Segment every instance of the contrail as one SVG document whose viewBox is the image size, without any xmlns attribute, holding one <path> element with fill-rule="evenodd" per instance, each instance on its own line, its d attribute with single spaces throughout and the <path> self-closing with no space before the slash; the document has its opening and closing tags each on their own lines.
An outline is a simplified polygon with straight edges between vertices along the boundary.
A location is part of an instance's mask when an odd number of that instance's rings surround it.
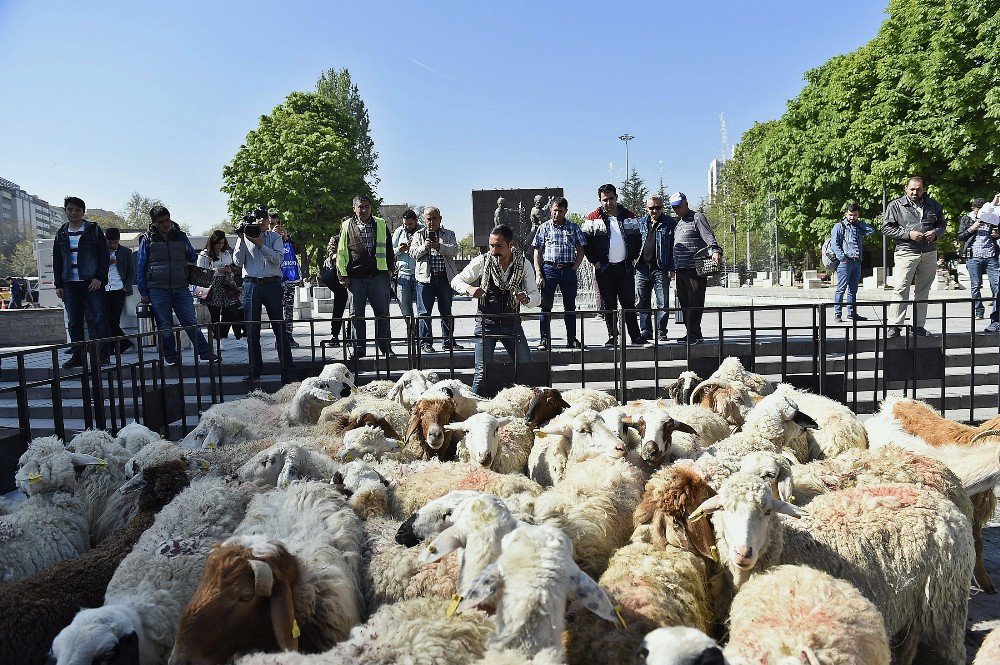
<svg viewBox="0 0 1000 665">
<path fill-rule="evenodd" d="M 446 74 L 423 63 L 414 59 L 411 61 L 419 66 L 424 68 L 441 76 L 448 77 Z"/>
</svg>

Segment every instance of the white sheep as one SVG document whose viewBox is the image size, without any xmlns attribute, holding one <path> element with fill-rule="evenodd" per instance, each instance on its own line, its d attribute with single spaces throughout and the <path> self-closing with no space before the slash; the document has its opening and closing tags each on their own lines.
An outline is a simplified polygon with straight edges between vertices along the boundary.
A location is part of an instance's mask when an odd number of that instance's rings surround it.
<svg viewBox="0 0 1000 665">
<path fill-rule="evenodd" d="M 51 655 L 57 665 L 93 662 L 111 658 L 122 641 L 138 639 L 139 661 L 146 665 L 162 665 L 166 663 L 176 634 L 181 613 L 196 590 L 210 549 L 217 542 L 230 536 L 243 517 L 253 489 L 245 485 L 235 486 L 213 476 L 195 481 L 159 512 L 153 524 L 142 536 L 116 571 L 108 587 L 103 607 L 82 610 L 54 640 Z"/>
<path fill-rule="evenodd" d="M 92 456 L 67 450 L 57 436 L 35 438 L 20 458 L 14 484 L 29 498 L 17 505 L 13 511 L 0 517 L 0 583 L 7 583 L 22 579 L 58 562 L 77 557 L 91 548 L 87 509 L 84 503 L 73 494 L 77 488 L 76 468 L 91 465 L 104 465 L 103 461 Z"/>
<path fill-rule="evenodd" d="M 116 442 L 123 446 L 130 455 L 134 455 L 143 447 L 149 444 L 163 440 L 160 434 L 137 422 L 133 421 L 119 430 L 115 438 Z"/>
<path fill-rule="evenodd" d="M 323 409 L 315 429 L 316 433 L 327 433 L 335 436 L 344 434 L 342 430 L 345 420 L 353 414 L 358 414 L 362 412 L 379 414 L 389 422 L 395 432 L 401 434 L 405 431 L 410 418 L 410 409 L 404 409 L 397 401 L 372 396 L 359 392 L 339 400 Z"/>
<path fill-rule="evenodd" d="M 801 435 L 809 452 L 809 460 L 832 457 L 853 449 L 868 449 L 868 437 L 864 424 L 848 407 L 825 396 L 794 388 L 786 384 L 782 384 L 776 389 L 783 392 L 796 403 L 800 410 L 812 417 L 819 426 L 815 429 L 808 429 Z M 797 448 L 802 447 L 802 442 L 792 444 Z"/>
<path fill-rule="evenodd" d="M 588 388 L 581 388 L 579 389 L 573 389 L 562 392 L 562 397 L 570 406 L 583 405 L 596 411 L 601 411 L 619 405 L 619 401 L 605 391 Z"/>
<path fill-rule="evenodd" d="M 404 408 L 409 409 L 419 400 L 421 395 L 440 379 L 436 371 L 428 370 L 410 369 L 403 373 L 386 396 L 387 399 L 398 401 Z"/>
<path fill-rule="evenodd" d="M 284 424 L 289 425 L 315 425 L 318 420 L 323 409 L 340 399 L 351 395 L 353 386 L 345 382 L 334 379 L 325 379 L 317 377 L 311 377 L 303 380 L 292 399 L 285 407 L 281 417 Z"/>
<path fill-rule="evenodd" d="M 542 491 L 542 487 L 530 479 L 518 474 L 501 474 L 476 464 L 431 460 L 416 462 L 400 467 L 399 472 L 384 471 L 377 465 L 381 473 L 392 485 L 393 514 L 402 519 L 407 518 L 426 504 L 454 490 L 474 490 L 495 495 L 505 500 L 515 495 L 538 496 Z"/>
<path fill-rule="evenodd" d="M 641 458 L 648 463 L 658 465 L 668 454 L 671 450 L 673 434 L 678 433 L 686 433 L 696 438 L 698 433 L 689 425 L 673 417 L 670 411 L 665 408 L 652 407 L 641 411 L 638 415 L 623 421 L 625 425 L 635 425 L 638 429 L 640 439 L 638 448 Z"/>
<path fill-rule="evenodd" d="M 385 379 L 370 381 L 357 389 L 359 393 L 383 399 L 388 399 L 388 396 L 394 386 L 395 382 Z"/>
<path fill-rule="evenodd" d="M 107 432 L 100 430 L 87 430 L 76 435 L 67 445 L 67 449 L 103 460 L 106 465 L 85 467 L 78 476 L 78 485 L 75 494 L 87 507 L 91 538 L 91 546 L 95 546 L 126 525 L 136 513 L 137 508 L 134 496 L 124 496 L 116 491 L 126 479 L 124 467 L 130 456 L 127 450 Z"/>
<path fill-rule="evenodd" d="M 528 476 L 546 488 L 560 481 L 564 475 L 569 459 L 573 421 L 582 414 L 594 411 L 583 404 L 566 409 L 554 418 L 550 419 L 546 425 L 537 431 L 528 460 Z M 611 419 L 622 425 L 623 419 Z"/>
<path fill-rule="evenodd" d="M 533 444 L 533 434 L 523 420 L 510 417 L 497 418 L 487 413 L 478 413 L 463 421 L 446 425 L 444 429 L 458 434 L 463 437 L 458 443 L 457 456 L 460 461 L 466 462 L 471 461 L 501 473 L 524 473 L 527 468 L 528 460 Z"/>
<path fill-rule="evenodd" d="M 380 428 L 368 425 L 364 425 L 348 431 L 343 436 L 343 442 L 336 454 L 337 460 L 348 461 L 367 458 L 378 459 L 386 453 L 395 453 L 401 450 L 399 441 L 393 438 L 387 437 L 384 431 Z"/>
<path fill-rule="evenodd" d="M 515 385 L 500 390 L 491 401 L 498 402 L 505 402 L 511 406 L 512 410 L 518 413 L 518 417 L 524 416 L 527 412 L 530 404 L 539 390 L 529 386 L 519 385 Z"/>
<path fill-rule="evenodd" d="M 277 430 L 283 407 L 274 403 L 268 395 L 252 393 L 245 398 L 213 405 L 203 413 L 198 423 L 179 443 L 181 447 L 189 449 L 208 449 L 263 439 L 274 434 Z"/>
<path fill-rule="evenodd" d="M 359 573 L 362 532 L 361 521 L 335 489 L 326 483 L 298 482 L 254 497 L 235 533 L 210 553 L 199 588 L 183 614 L 170 660 L 180 662 L 224 661 L 270 642 L 273 650 L 325 651 L 347 637 L 350 630 L 361 622 L 364 612 Z M 242 598 L 249 594 L 248 604 L 235 613 L 229 600 L 236 593 Z M 251 575 L 237 575 L 238 571 L 248 571 Z"/>
<path fill-rule="evenodd" d="M 291 439 L 274 445 L 258 453 L 243 465 L 236 474 L 241 481 L 252 482 L 265 486 L 286 487 L 295 480 L 305 479 L 329 481 L 339 469 L 340 465 L 325 454 L 305 447 L 300 439 Z"/>
<path fill-rule="evenodd" d="M 366 461 L 358 459 L 343 464 L 334 476 L 332 482 L 345 490 L 350 495 L 349 504 L 363 519 L 378 516 L 385 516 L 389 514 L 389 505 L 388 482 Z"/>
<path fill-rule="evenodd" d="M 725 481 L 716 497 L 706 500 L 691 516 L 691 520 L 712 512 L 720 562 L 733 589 L 739 589 L 754 572 L 762 572 L 779 563 L 808 565 L 843 578 L 855 585 L 882 613 L 894 652 L 894 661 L 911 663 L 918 641 L 927 643 L 949 662 L 965 662 L 964 634 L 969 586 L 975 557 L 969 520 L 939 493 L 908 484 L 889 484 L 840 491 L 818 497 L 810 503 L 808 514 L 772 496 L 769 485 L 752 473 L 738 472 Z M 779 512 L 802 518 L 800 524 L 785 523 L 772 515 Z"/>
<path fill-rule="evenodd" d="M 487 639 L 486 646 L 492 649 L 516 649 L 529 658 L 546 649 L 554 649 L 561 656 L 563 652 L 562 634 L 565 627 L 566 602 L 570 600 L 609 621 L 616 622 L 616 616 L 610 601 L 594 580 L 573 562 L 573 547 L 566 535 L 556 528 L 545 526 L 522 525 L 502 538 L 500 556 L 462 589 L 457 611 L 462 612 L 491 601 L 496 607 L 496 627 Z"/>
<path fill-rule="evenodd" d="M 355 374 L 349 370 L 345 364 L 337 362 L 325 365 L 318 376 L 322 379 L 332 379 L 355 385 Z"/>
</svg>

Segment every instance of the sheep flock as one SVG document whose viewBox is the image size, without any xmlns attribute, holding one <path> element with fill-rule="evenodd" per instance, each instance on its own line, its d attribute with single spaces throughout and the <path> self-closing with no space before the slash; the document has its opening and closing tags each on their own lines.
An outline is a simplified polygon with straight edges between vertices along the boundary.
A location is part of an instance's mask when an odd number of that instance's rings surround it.
<svg viewBox="0 0 1000 665">
<path fill-rule="evenodd" d="M 1000 417 L 976 427 L 951 422 L 923 402 L 892 396 L 864 423 L 841 403 L 754 375 L 730 357 L 706 380 L 686 371 L 660 398 L 620 404 L 606 392 L 513 386 L 486 400 L 458 381 L 420 370 L 359 387 L 345 365 L 330 364 L 317 377 L 210 407 L 182 441 L 170 441 L 134 422 L 113 435 L 90 429 L 64 442 L 55 437 L 36 438 L 20 458 L 15 483 L 26 499 L 0 505 L 0 663 L 206 665 L 606 663 L 865 664 L 966 661 L 965 636 L 969 594 L 997 592 L 983 562 L 982 527 L 994 515 L 1000 472 Z M 1000 631 L 988 637 L 975 663 L 998 662 Z"/>
</svg>

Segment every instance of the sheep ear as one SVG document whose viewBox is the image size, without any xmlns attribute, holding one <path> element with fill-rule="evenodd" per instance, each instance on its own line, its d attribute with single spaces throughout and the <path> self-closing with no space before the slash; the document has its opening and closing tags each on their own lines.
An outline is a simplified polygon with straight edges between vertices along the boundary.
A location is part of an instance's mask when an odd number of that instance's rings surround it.
<svg viewBox="0 0 1000 665">
<path fill-rule="evenodd" d="M 401 400 L 402 390 L 402 379 L 399 379 L 393 386 L 389 392 L 386 396 L 386 399 L 391 400 Z"/>
<path fill-rule="evenodd" d="M 498 428 L 503 427 L 508 424 L 514 421 L 515 419 L 514 417 L 506 416 L 498 419 Z"/>
<path fill-rule="evenodd" d="M 585 572 L 579 570 L 576 574 L 572 593 L 575 597 L 574 606 L 583 606 L 591 612 L 607 621 L 616 622 L 617 618 L 612 603 L 603 589 Z"/>
<path fill-rule="evenodd" d="M 783 478 L 780 474 L 777 482 L 779 497 L 782 501 L 791 502 L 793 498 L 794 486 L 793 479 L 790 474 L 786 474 Z"/>
<path fill-rule="evenodd" d="M 440 533 L 427 547 L 420 555 L 419 560 L 422 564 L 435 562 L 454 551 L 465 546 L 465 540 L 460 530 L 453 525 Z"/>
<path fill-rule="evenodd" d="M 772 498 L 771 503 L 772 508 L 778 512 L 796 518 L 800 518 L 808 513 L 805 511 L 780 499 Z"/>
<path fill-rule="evenodd" d="M 697 435 L 697 431 L 692 427 L 685 423 L 672 419 L 673 426 L 673 430 L 677 432 L 682 432 L 694 435 Z"/>
<path fill-rule="evenodd" d="M 407 430 L 404 436 L 404 444 L 409 442 L 412 436 L 417 433 L 420 425 L 420 421 L 418 413 L 414 411 L 408 424 Z"/>
<path fill-rule="evenodd" d="M 221 442 L 221 436 L 217 430 L 213 427 L 206 435 L 202 444 L 202 449 L 213 449 L 218 447 Z"/>
<path fill-rule="evenodd" d="M 91 455 L 75 452 L 70 453 L 72 464 L 77 467 L 88 466 L 106 466 L 106 461 Z"/>
<path fill-rule="evenodd" d="M 430 371 L 432 372 L 426 372 L 425 377 L 428 383 L 436 383 L 440 380 L 437 372 Z"/>
<path fill-rule="evenodd" d="M 706 500 L 688 516 L 688 522 L 696 521 L 708 514 L 721 510 L 723 506 L 722 505 L 721 498 L 717 495 Z"/>
<path fill-rule="evenodd" d="M 272 629 L 279 647 L 285 651 L 298 651 L 299 628 L 295 619 L 293 595 L 289 581 L 286 576 L 282 576 L 274 587 L 273 593 L 270 599 L 270 609 Z"/>
<path fill-rule="evenodd" d="M 452 399 L 455 397 L 455 392 L 452 387 L 446 386 L 439 389 L 448 397 Z"/>
<path fill-rule="evenodd" d="M 792 417 L 792 421 L 806 429 L 818 429 L 820 428 L 817 422 L 809 416 L 796 409 L 795 413 Z"/>
<path fill-rule="evenodd" d="M 146 481 L 141 471 L 134 474 L 131 479 L 130 479 L 119 488 L 120 494 L 124 495 L 141 489 L 145 486 Z"/>
<path fill-rule="evenodd" d="M 493 598 L 503 587 L 503 581 L 497 564 L 493 563 L 486 568 L 468 584 L 461 594 L 462 598 L 457 610 L 461 612 L 475 607 Z"/>
<path fill-rule="evenodd" d="M 540 434 L 568 437 L 571 435 L 572 431 L 571 425 L 554 424 L 550 424 L 538 430 Z"/>
</svg>

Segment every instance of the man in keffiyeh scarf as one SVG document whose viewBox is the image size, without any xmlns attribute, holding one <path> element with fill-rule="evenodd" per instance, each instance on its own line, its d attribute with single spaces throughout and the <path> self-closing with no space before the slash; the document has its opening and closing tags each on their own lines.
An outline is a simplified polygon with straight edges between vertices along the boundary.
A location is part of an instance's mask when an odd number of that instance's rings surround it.
<svg viewBox="0 0 1000 665">
<path fill-rule="evenodd" d="M 513 361 L 530 361 L 530 350 L 520 322 L 519 312 L 521 306 L 537 307 L 540 301 L 533 269 L 525 258 L 523 252 L 514 246 L 513 231 L 505 224 L 493 229 L 489 238 L 490 251 L 474 259 L 451 283 L 455 292 L 468 294 L 479 301 L 478 310 L 483 316 L 477 319 L 475 353 L 476 366 L 472 389 L 479 394 L 482 385 L 484 365 L 491 362 L 497 341 L 501 343 Z"/>
</svg>

